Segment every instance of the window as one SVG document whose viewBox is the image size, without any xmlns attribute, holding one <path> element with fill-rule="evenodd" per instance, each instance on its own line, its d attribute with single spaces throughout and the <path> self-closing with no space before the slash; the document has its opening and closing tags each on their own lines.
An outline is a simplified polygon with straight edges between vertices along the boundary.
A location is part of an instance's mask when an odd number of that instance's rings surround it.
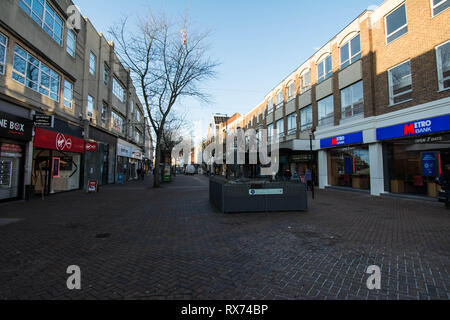
<svg viewBox="0 0 450 320">
<path fill-rule="evenodd" d="M 90 51 L 89 66 L 89 71 L 91 75 L 95 76 L 96 68 L 96 56 L 91 52 Z"/>
<path fill-rule="evenodd" d="M 278 134 L 279 139 L 280 138 L 284 136 L 284 119 L 281 119 L 277 121 L 276 126 Z"/>
<path fill-rule="evenodd" d="M 112 90 L 114 94 L 121 102 L 125 102 L 125 94 L 124 89 L 120 83 L 115 79 L 117 78 L 113 78 L 113 90 Z"/>
<path fill-rule="evenodd" d="M 318 102 L 318 125 L 321 126 L 325 126 L 330 125 L 334 123 L 334 106 L 333 95 L 331 95 L 319 101 Z"/>
<path fill-rule="evenodd" d="M 132 116 L 134 113 L 134 101 L 130 99 L 130 112 Z"/>
<path fill-rule="evenodd" d="M 109 80 L 109 67 L 105 64 L 104 64 L 103 81 L 103 83 L 107 86 L 108 86 Z"/>
<path fill-rule="evenodd" d="M 135 140 L 138 144 L 141 143 L 141 136 L 142 136 L 141 134 L 137 129 L 135 135 Z"/>
<path fill-rule="evenodd" d="M 317 65 L 318 79 L 318 83 L 320 83 L 325 80 L 331 77 L 332 73 L 332 56 L 330 55 L 323 60 Z"/>
<path fill-rule="evenodd" d="M 62 45 L 63 24 L 62 20 L 49 5 L 47 0 L 19 0 L 19 6 L 42 28 L 60 45 Z"/>
<path fill-rule="evenodd" d="M 102 106 L 101 116 L 101 120 L 103 124 L 106 124 L 107 120 L 107 116 L 108 108 L 106 104 L 104 102 Z"/>
<path fill-rule="evenodd" d="M 295 134 L 297 129 L 297 113 L 295 112 L 287 116 L 287 128 L 288 132 L 287 133 L 288 135 Z"/>
<path fill-rule="evenodd" d="M 92 96 L 88 95 L 88 96 L 87 113 L 88 117 L 93 117 L 94 107 L 94 100 Z"/>
<path fill-rule="evenodd" d="M 287 88 L 287 94 L 288 100 L 290 100 L 294 98 L 295 97 L 295 93 L 296 89 L 295 83 L 294 81 L 290 83 Z"/>
<path fill-rule="evenodd" d="M 59 101 L 59 94 L 60 76 L 43 63 L 30 54 L 19 46 L 15 44 L 14 54 L 12 78 L 16 81 L 56 101 Z"/>
<path fill-rule="evenodd" d="M 393 68 L 388 71 L 389 88 L 390 100 L 390 104 L 392 105 L 404 102 L 410 100 L 412 97 L 412 81 L 411 74 L 410 61 L 407 61 Z"/>
<path fill-rule="evenodd" d="M 448 0 L 431 0 L 432 12 L 432 16 L 436 16 L 436 15 L 450 7 L 450 1 Z"/>
<path fill-rule="evenodd" d="M 268 141 L 269 143 L 272 139 L 273 135 L 273 124 L 271 124 L 267 126 L 267 133 Z"/>
<path fill-rule="evenodd" d="M 313 123 L 312 110 L 312 105 L 310 105 L 306 107 L 302 109 L 301 109 L 300 113 L 301 127 L 301 131 L 304 131 L 312 128 Z"/>
<path fill-rule="evenodd" d="M 68 108 L 72 109 L 73 99 L 73 84 L 65 80 L 64 83 L 64 95 L 63 104 Z"/>
<path fill-rule="evenodd" d="M 342 118 L 348 118 L 364 112 L 363 84 L 364 82 L 360 81 L 346 88 L 341 90 Z"/>
<path fill-rule="evenodd" d="M 68 29 L 67 30 L 67 38 L 66 49 L 67 53 L 73 57 L 75 57 L 76 43 L 76 36 L 74 32 L 72 30 Z"/>
<path fill-rule="evenodd" d="M 277 93 L 276 98 L 276 107 L 279 107 L 283 102 L 283 93 L 281 90 Z"/>
<path fill-rule="evenodd" d="M 360 34 L 356 36 L 341 47 L 340 51 L 341 57 L 341 69 L 355 62 L 360 59 L 361 59 L 361 51 Z"/>
<path fill-rule="evenodd" d="M 444 90 L 450 88 L 450 40 L 444 44 L 436 48 L 438 73 L 439 87 L 440 90 Z"/>
<path fill-rule="evenodd" d="M 386 40 L 388 44 L 408 32 L 407 18 L 406 13 L 406 6 L 404 2 L 403 4 L 391 13 L 385 17 L 386 33 Z"/>
<path fill-rule="evenodd" d="M 142 119 L 140 111 L 137 111 L 136 114 L 136 120 L 138 123 L 141 122 L 141 117 Z"/>
<path fill-rule="evenodd" d="M 123 132 L 123 125 L 124 121 L 123 118 L 113 111 L 112 114 L 112 125 L 113 129 L 119 132 Z"/>
<path fill-rule="evenodd" d="M 273 99 L 270 99 L 268 102 L 267 107 L 268 113 L 271 113 L 273 110 Z"/>
<path fill-rule="evenodd" d="M 310 89 L 311 87 L 311 70 L 307 70 L 302 73 L 300 77 L 300 92 L 302 93 Z"/>
<path fill-rule="evenodd" d="M 0 74 L 4 74 L 5 70 L 6 59 L 7 47 L 7 39 L 4 35 L 0 33 Z"/>
</svg>

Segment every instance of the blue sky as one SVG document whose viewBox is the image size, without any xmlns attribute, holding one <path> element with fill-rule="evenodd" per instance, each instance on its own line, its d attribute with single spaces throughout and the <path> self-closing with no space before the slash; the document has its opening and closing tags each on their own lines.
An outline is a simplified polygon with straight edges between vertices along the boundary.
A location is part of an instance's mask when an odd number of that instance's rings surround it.
<svg viewBox="0 0 450 320">
<path fill-rule="evenodd" d="M 198 28 L 211 29 L 213 34 L 210 40 L 212 44 L 211 56 L 221 62 L 216 79 L 206 84 L 209 93 L 212 97 L 212 102 L 207 105 L 194 101 L 185 101 L 184 108 L 188 110 L 188 119 L 194 121 L 202 120 L 204 127 L 210 120 L 213 113 L 226 113 L 230 115 L 236 112 L 245 114 L 263 100 L 267 93 L 313 54 L 318 49 L 367 8 L 370 6 L 382 4 L 383 0 L 349 0 L 339 1 L 331 0 L 313 1 L 291 0 L 254 1 L 246 0 L 165 0 L 74 0 L 84 15 L 90 19 L 98 31 L 104 33 L 108 38 L 107 29 L 124 15 L 131 16 L 141 15 L 151 10 L 155 12 L 163 12 L 170 17 L 176 17 L 188 10 L 190 16 Z"/>
</svg>

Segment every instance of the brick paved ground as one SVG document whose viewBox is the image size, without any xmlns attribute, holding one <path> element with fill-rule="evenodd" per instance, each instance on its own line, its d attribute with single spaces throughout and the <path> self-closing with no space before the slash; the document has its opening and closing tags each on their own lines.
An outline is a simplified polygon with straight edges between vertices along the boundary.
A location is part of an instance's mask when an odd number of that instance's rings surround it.
<svg viewBox="0 0 450 320">
<path fill-rule="evenodd" d="M 0 299 L 275 299 L 450 299 L 450 214 L 439 203 L 372 197 L 365 194 L 328 190 L 319 192 L 307 213 L 261 213 L 225 215 L 213 210 L 208 201 L 208 186 L 206 178 L 178 176 L 171 185 L 159 190 L 148 189 L 141 183 L 103 187 L 98 195 L 74 192 L 52 196 L 44 201 L 38 200 L 0 205 Z M 382 290 L 370 292 L 366 286 L 366 267 L 373 264 L 380 265 L 382 273 Z M 69 291 L 66 287 L 66 267 L 75 264 L 82 269 L 82 291 Z M 108 238 L 95 238 L 98 233 L 110 233 Z"/>
</svg>

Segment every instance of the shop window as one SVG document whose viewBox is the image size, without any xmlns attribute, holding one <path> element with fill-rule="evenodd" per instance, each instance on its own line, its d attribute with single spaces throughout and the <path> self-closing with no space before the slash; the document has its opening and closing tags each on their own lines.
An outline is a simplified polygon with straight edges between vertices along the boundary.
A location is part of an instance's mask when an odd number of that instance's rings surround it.
<svg viewBox="0 0 450 320">
<path fill-rule="evenodd" d="M 360 147 L 352 147 L 333 149 L 329 151 L 330 167 L 329 175 L 330 185 L 335 186 L 347 187 L 357 189 L 370 190 L 370 177 L 369 154 L 368 147 L 362 146 Z"/>
<path fill-rule="evenodd" d="M 5 73 L 5 69 L 7 52 L 7 40 L 8 40 L 1 32 L 0 35 L 0 74 L 4 74 Z"/>
<path fill-rule="evenodd" d="M 332 76 L 332 55 L 327 56 L 327 57 L 317 64 L 318 82 L 319 83 L 320 83 L 329 78 Z"/>
<path fill-rule="evenodd" d="M 309 105 L 309 106 L 302 108 L 300 112 L 301 131 L 305 131 L 311 129 L 313 124 L 312 109 L 312 105 Z"/>
<path fill-rule="evenodd" d="M 278 137 L 280 138 L 284 136 L 284 119 L 279 119 L 281 120 L 278 120 L 276 124 L 276 128 L 278 133 Z"/>
<path fill-rule="evenodd" d="M 450 0 L 431 0 L 432 14 L 433 17 L 437 15 L 445 10 L 450 7 Z"/>
<path fill-rule="evenodd" d="M 91 52 L 90 51 L 89 62 L 89 71 L 91 75 L 95 76 L 96 68 L 96 56 Z"/>
<path fill-rule="evenodd" d="M 88 96 L 87 113 L 88 117 L 93 117 L 94 107 L 94 98 L 92 96 L 88 95 Z"/>
<path fill-rule="evenodd" d="M 16 81 L 56 101 L 59 101 L 59 96 L 60 76 L 43 63 L 30 54 L 19 46 L 15 45 L 14 51 L 13 69 L 12 78 Z"/>
<path fill-rule="evenodd" d="M 65 80 L 64 83 L 64 99 L 63 104 L 68 108 L 72 109 L 73 105 L 73 84 Z"/>
<path fill-rule="evenodd" d="M 302 93 L 310 89 L 311 87 L 311 71 L 308 69 L 301 74 L 300 79 L 300 93 Z"/>
<path fill-rule="evenodd" d="M 76 36 L 74 32 L 72 30 L 68 29 L 67 30 L 66 51 L 70 56 L 75 57 L 76 43 Z"/>
<path fill-rule="evenodd" d="M 360 34 L 359 34 L 343 45 L 340 50 L 341 58 L 341 69 L 342 69 L 360 59 L 361 59 L 361 49 Z"/>
<path fill-rule="evenodd" d="M 19 0 L 19 5 L 38 25 L 42 28 L 60 45 L 62 45 L 63 21 L 55 11 L 49 4 L 47 0 Z"/>
<path fill-rule="evenodd" d="M 288 132 L 287 133 L 288 135 L 295 134 L 297 130 L 297 113 L 295 112 L 291 114 L 287 117 L 287 123 L 288 129 L 287 127 Z"/>
<path fill-rule="evenodd" d="M 333 95 L 331 95 L 319 101 L 318 102 L 318 121 L 319 119 L 318 125 L 321 126 L 325 126 L 332 125 L 334 122 L 334 106 Z"/>
<path fill-rule="evenodd" d="M 385 17 L 386 35 L 386 40 L 387 44 L 388 44 L 400 37 L 408 32 L 407 18 L 406 11 L 406 4 L 404 3 L 391 13 Z"/>
<path fill-rule="evenodd" d="M 411 100 L 412 96 L 412 85 L 411 70 L 410 61 L 407 61 L 389 70 L 388 71 L 389 78 L 390 104 L 393 105 Z"/>
<path fill-rule="evenodd" d="M 437 62 L 438 75 L 439 85 L 439 90 L 444 90 L 450 88 L 450 41 L 449 41 L 441 45 L 436 48 Z"/>
<path fill-rule="evenodd" d="M 342 114 L 342 118 L 349 118 L 359 114 L 362 114 L 364 111 L 363 85 L 362 80 L 346 88 L 341 90 L 341 98 Z"/>
</svg>

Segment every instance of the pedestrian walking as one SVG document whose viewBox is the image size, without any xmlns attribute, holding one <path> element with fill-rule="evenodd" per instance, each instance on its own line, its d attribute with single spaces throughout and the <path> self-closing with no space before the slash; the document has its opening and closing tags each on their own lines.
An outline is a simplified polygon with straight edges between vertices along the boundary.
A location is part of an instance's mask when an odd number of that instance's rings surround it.
<svg viewBox="0 0 450 320">
<path fill-rule="evenodd" d="M 307 190 L 311 190 L 312 192 L 312 173 L 310 169 L 308 169 L 310 168 L 306 169 L 305 175 L 305 179 L 307 184 Z"/>
<path fill-rule="evenodd" d="M 144 181 L 145 175 L 145 171 L 142 167 L 142 169 L 140 169 L 140 177 L 142 181 Z"/>
</svg>

